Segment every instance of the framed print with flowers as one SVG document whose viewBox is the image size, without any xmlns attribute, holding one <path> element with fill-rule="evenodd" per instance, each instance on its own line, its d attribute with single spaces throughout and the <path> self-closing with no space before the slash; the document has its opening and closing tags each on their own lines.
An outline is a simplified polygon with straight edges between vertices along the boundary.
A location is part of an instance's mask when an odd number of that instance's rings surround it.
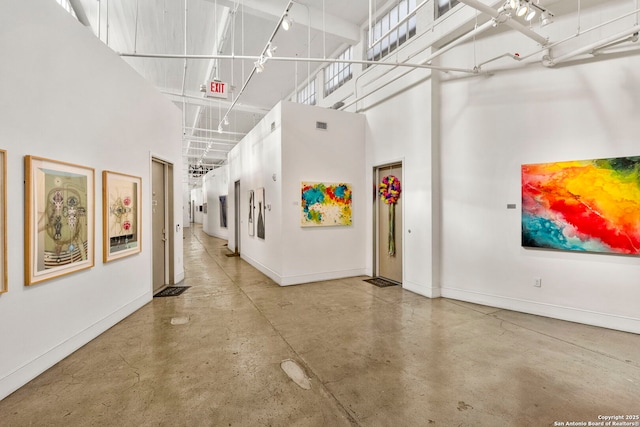
<svg viewBox="0 0 640 427">
<path fill-rule="evenodd" d="M 108 262 L 141 252 L 141 178 L 134 176 L 108 171 L 103 171 L 103 262 Z"/>
<path fill-rule="evenodd" d="M 69 163 L 32 156 L 25 156 L 25 285 L 31 285 L 55 278 L 94 266 L 95 212 L 95 196 L 94 192 L 95 178 L 94 169 Z"/>
</svg>

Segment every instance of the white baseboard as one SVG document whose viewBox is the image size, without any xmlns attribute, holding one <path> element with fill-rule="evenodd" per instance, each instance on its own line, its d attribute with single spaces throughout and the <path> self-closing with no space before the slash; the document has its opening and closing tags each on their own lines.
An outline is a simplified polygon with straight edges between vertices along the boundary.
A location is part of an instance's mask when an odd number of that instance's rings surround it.
<svg viewBox="0 0 640 427">
<path fill-rule="evenodd" d="M 316 282 L 321 281 L 338 279 L 365 275 L 366 271 L 366 268 L 361 268 L 359 269 L 355 269 L 323 272 L 283 277 L 281 279 L 280 285 L 285 286 Z"/>
<path fill-rule="evenodd" d="M 280 274 L 269 268 L 252 258 L 245 255 L 241 252 L 240 257 L 252 266 L 267 276 L 276 283 L 280 285 L 281 283 L 281 278 Z"/>
<path fill-rule="evenodd" d="M 25 363 L 4 377 L 0 379 L 0 400 L 3 399 L 80 348 L 119 322 L 133 313 L 152 300 L 152 293 L 148 292 L 111 314 L 61 343 L 43 354 L 32 360 Z"/>
<path fill-rule="evenodd" d="M 174 281 L 176 284 L 181 282 L 183 281 L 185 277 L 185 273 L 183 269 L 182 271 L 176 274 L 174 278 Z"/>
<path fill-rule="evenodd" d="M 403 279 L 402 287 L 404 289 L 417 294 L 423 296 L 430 298 L 440 298 L 440 287 L 429 287 L 411 282 Z"/>
<path fill-rule="evenodd" d="M 209 232 L 203 229 L 204 232 L 209 236 L 217 238 L 224 240 L 228 240 L 228 233 L 221 233 L 217 231 Z"/>
<path fill-rule="evenodd" d="M 276 283 L 281 286 L 290 286 L 327 280 L 331 280 L 357 276 L 366 275 L 366 268 L 323 272 L 290 276 L 284 276 L 260 263 L 254 259 L 241 254 L 241 258 L 267 276 Z"/>
<path fill-rule="evenodd" d="M 640 318 L 635 318 L 563 306 L 495 295 L 461 289 L 442 287 L 441 292 L 442 297 L 474 303 L 504 309 L 563 320 L 632 333 L 640 334 Z"/>
</svg>

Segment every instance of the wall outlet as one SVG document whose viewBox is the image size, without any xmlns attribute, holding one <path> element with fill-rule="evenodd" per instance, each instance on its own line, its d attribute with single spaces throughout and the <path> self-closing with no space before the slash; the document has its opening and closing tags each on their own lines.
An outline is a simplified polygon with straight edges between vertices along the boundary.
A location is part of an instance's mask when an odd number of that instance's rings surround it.
<svg viewBox="0 0 640 427">
<path fill-rule="evenodd" d="M 534 278 L 534 287 L 541 287 L 542 283 L 542 279 L 540 278 Z"/>
</svg>

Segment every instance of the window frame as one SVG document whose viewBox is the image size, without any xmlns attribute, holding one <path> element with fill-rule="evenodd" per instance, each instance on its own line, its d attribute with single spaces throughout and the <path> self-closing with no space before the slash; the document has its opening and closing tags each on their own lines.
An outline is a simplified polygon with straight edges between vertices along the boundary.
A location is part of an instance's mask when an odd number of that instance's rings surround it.
<svg viewBox="0 0 640 427">
<path fill-rule="evenodd" d="M 296 102 L 301 104 L 312 105 L 317 105 L 317 95 L 316 78 L 313 78 L 304 86 L 296 92 Z"/>
<path fill-rule="evenodd" d="M 459 0 L 437 0 L 434 4 L 434 17 L 436 20 L 444 16 L 460 3 Z"/>
<path fill-rule="evenodd" d="M 344 60 L 348 61 L 353 59 L 354 46 L 350 46 L 340 53 L 336 59 L 336 61 L 331 63 L 324 68 L 324 95 L 325 97 L 336 91 L 353 77 L 353 64 L 348 62 L 340 62 L 340 60 Z"/>
<path fill-rule="evenodd" d="M 399 22 L 415 11 L 417 4 L 417 0 L 401 0 L 387 12 L 378 17 L 371 27 L 367 28 L 366 33 L 366 39 L 376 43 L 372 46 L 365 49 L 365 56 L 368 61 L 378 61 L 389 55 L 410 39 L 417 34 L 417 20 L 415 14 L 392 32 L 380 40 L 381 36 L 386 33 Z M 373 37 L 370 36 L 373 30 Z"/>
</svg>

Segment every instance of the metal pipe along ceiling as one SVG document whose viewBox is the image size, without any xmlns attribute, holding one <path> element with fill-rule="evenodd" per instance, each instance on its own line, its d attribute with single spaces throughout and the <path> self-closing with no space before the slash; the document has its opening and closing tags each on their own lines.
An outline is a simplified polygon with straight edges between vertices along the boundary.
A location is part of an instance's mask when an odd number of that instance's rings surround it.
<svg viewBox="0 0 640 427">
<path fill-rule="evenodd" d="M 636 25 L 636 26 L 614 35 L 591 44 L 585 46 L 555 58 L 549 58 L 544 64 L 548 66 L 553 66 L 566 61 L 577 56 L 590 53 L 599 48 L 624 39 L 632 35 L 640 32 L 640 25 Z"/>
<path fill-rule="evenodd" d="M 331 63 L 341 63 L 401 67 L 430 69 L 442 71 L 458 72 L 476 74 L 476 70 L 463 68 L 434 66 L 426 64 L 429 59 L 420 63 L 395 62 L 383 61 L 351 60 L 335 58 L 311 58 L 289 57 L 271 57 L 268 61 L 302 62 Z M 260 56 L 226 55 L 206 55 L 152 54 L 118 53 L 120 56 L 127 57 L 157 58 L 166 59 L 196 59 L 205 60 L 209 59 L 252 60 L 257 60 L 261 58 Z M 439 50 L 434 56 L 441 54 Z"/>
</svg>

